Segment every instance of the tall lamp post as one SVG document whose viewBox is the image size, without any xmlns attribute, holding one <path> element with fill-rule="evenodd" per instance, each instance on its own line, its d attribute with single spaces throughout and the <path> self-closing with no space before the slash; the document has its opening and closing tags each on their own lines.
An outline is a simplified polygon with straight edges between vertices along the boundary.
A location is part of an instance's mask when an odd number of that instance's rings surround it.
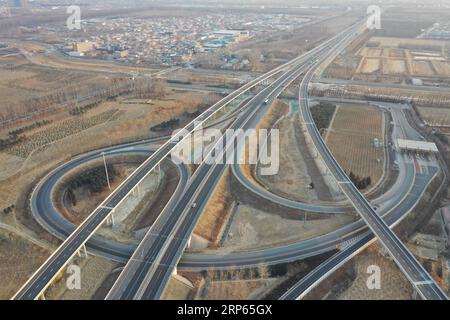
<svg viewBox="0 0 450 320">
<path fill-rule="evenodd" d="M 106 153 L 102 152 L 103 160 L 105 169 L 106 179 L 107 177 L 108 188 L 111 189 L 111 188 L 108 172 L 106 162 L 105 154 Z"/>
</svg>

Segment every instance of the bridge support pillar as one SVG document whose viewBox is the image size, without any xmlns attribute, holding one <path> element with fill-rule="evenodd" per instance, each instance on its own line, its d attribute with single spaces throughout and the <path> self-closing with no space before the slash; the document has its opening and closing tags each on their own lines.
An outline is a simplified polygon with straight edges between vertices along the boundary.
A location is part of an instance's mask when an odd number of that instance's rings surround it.
<svg viewBox="0 0 450 320">
<path fill-rule="evenodd" d="M 85 245 L 84 245 L 78 250 L 77 254 L 80 258 L 85 257 L 83 258 L 88 258 L 88 255 L 87 250 Z"/>
<path fill-rule="evenodd" d="M 177 267 L 175 266 L 172 272 L 172 276 L 176 276 L 177 274 Z"/>
<path fill-rule="evenodd" d="M 155 170 L 158 174 L 158 183 L 160 183 L 162 178 L 162 174 L 161 165 L 160 162 L 155 169 Z"/>
<path fill-rule="evenodd" d="M 36 298 L 39 300 L 46 300 L 45 295 L 46 294 L 42 293 Z"/>
<path fill-rule="evenodd" d="M 192 235 L 190 237 L 189 235 L 189 239 L 188 237 L 186 248 L 189 249 L 191 248 Z"/>
<path fill-rule="evenodd" d="M 115 223 L 114 218 L 114 216 L 112 212 L 108 218 L 107 217 L 106 223 L 108 226 L 113 227 Z"/>
<path fill-rule="evenodd" d="M 86 247 L 86 245 L 83 245 L 82 248 L 85 258 L 88 258 L 88 253 Z"/>
<path fill-rule="evenodd" d="M 133 196 L 138 197 L 140 197 L 140 191 L 139 184 L 137 184 L 135 188 L 133 190 Z"/>
</svg>

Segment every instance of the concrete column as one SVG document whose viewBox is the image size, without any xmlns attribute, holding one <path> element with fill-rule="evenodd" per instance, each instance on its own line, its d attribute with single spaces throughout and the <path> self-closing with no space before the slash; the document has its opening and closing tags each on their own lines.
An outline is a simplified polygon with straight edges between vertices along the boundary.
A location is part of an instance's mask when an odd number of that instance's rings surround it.
<svg viewBox="0 0 450 320">
<path fill-rule="evenodd" d="M 188 239 L 186 248 L 189 249 L 191 248 L 192 234 Z"/>
<path fill-rule="evenodd" d="M 158 183 L 159 183 L 161 182 L 162 176 L 161 164 L 158 164 L 157 168 L 158 172 L 157 170 L 158 174 Z"/>
<path fill-rule="evenodd" d="M 86 245 L 83 245 L 82 248 L 86 259 L 87 257 L 88 259 L 88 253 L 87 252 Z"/>
<path fill-rule="evenodd" d="M 177 267 L 175 266 L 172 272 L 172 276 L 176 276 L 177 274 Z"/>
<path fill-rule="evenodd" d="M 110 221 L 110 225 L 111 227 L 114 226 L 115 222 L 114 220 L 114 216 L 111 212 L 110 218 L 109 216 Z"/>
<path fill-rule="evenodd" d="M 85 245 L 81 246 L 79 250 L 77 252 L 78 257 L 82 258 L 84 258 L 82 257 L 87 258 L 88 256 L 87 250 Z"/>
</svg>

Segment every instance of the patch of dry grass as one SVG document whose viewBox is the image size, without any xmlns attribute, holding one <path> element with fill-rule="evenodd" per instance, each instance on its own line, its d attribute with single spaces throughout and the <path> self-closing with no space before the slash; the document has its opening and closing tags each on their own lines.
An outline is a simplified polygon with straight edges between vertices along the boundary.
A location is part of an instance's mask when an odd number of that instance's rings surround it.
<svg viewBox="0 0 450 320">
<path fill-rule="evenodd" d="M 178 279 L 171 276 L 165 289 L 161 299 L 164 300 L 187 300 L 192 292 L 192 289 L 184 283 Z"/>
<path fill-rule="evenodd" d="M 407 300 L 411 299 L 412 293 L 412 288 L 408 281 L 392 260 L 381 255 L 372 246 L 369 249 L 355 257 L 356 274 L 356 278 L 348 289 L 347 288 L 337 299 L 344 300 Z M 374 265 L 380 267 L 381 273 L 381 289 L 377 290 L 369 290 L 367 286 L 367 282 L 369 274 L 367 273 L 368 267 Z"/>
<path fill-rule="evenodd" d="M 33 244 L 14 233 L 0 230 L 0 280 L 0 300 L 10 299 L 32 274 L 45 260 L 50 253 L 44 249 L 34 244 Z"/>
<path fill-rule="evenodd" d="M 418 107 L 418 108 L 421 118 L 429 124 L 433 126 L 450 126 L 450 109 L 446 108 L 421 107 Z"/>
<path fill-rule="evenodd" d="M 242 280 L 220 281 L 213 281 L 208 285 L 207 294 L 204 300 L 244 300 L 257 289 L 265 285 L 267 281 L 257 279 L 259 280 Z"/>
<path fill-rule="evenodd" d="M 219 239 L 221 229 L 229 217 L 232 202 L 232 198 L 230 193 L 229 178 L 229 170 L 224 173 L 214 192 L 203 212 L 201 217 L 194 231 L 198 235 L 214 243 L 216 243 Z"/>
</svg>

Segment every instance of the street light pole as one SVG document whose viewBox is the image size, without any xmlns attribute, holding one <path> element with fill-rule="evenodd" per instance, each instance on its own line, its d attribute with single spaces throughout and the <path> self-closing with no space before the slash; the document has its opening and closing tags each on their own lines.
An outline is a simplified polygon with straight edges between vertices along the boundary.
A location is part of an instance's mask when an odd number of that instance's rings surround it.
<svg viewBox="0 0 450 320">
<path fill-rule="evenodd" d="M 110 184 L 108 172 L 106 162 L 105 154 L 106 153 L 102 152 L 103 159 L 105 170 L 107 181 L 109 189 L 111 189 L 111 185 Z"/>
</svg>

